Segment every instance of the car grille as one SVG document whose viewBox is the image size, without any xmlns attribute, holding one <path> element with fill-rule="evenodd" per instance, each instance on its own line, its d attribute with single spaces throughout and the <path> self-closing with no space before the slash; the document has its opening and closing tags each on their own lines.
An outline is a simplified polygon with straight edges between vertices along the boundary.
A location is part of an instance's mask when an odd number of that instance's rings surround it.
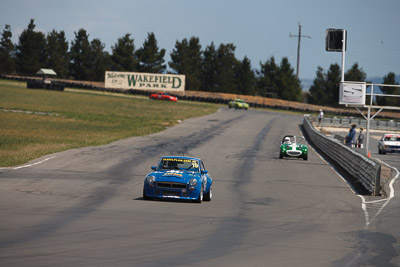
<svg viewBox="0 0 400 267">
<path fill-rule="evenodd" d="M 156 189 L 155 191 L 156 195 L 160 195 L 162 191 L 162 196 L 165 197 L 188 197 L 189 195 L 189 193 L 188 192 L 180 191 L 165 190 Z"/>
<path fill-rule="evenodd" d="M 301 155 L 301 151 L 297 151 L 291 150 L 286 152 L 288 153 L 287 154 L 291 156 L 297 156 Z"/>
<path fill-rule="evenodd" d="M 166 182 L 157 182 L 156 187 L 159 188 L 165 188 L 182 189 L 186 189 L 187 187 L 187 185 L 182 183 Z"/>
<path fill-rule="evenodd" d="M 178 191 L 170 191 L 167 190 L 163 191 L 163 196 L 166 197 L 180 197 L 180 192 Z"/>
</svg>

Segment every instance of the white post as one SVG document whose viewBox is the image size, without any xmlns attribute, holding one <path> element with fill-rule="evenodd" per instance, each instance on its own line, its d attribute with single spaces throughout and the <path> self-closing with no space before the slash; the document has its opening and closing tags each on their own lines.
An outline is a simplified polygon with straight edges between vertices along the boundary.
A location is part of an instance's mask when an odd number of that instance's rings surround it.
<svg viewBox="0 0 400 267">
<path fill-rule="evenodd" d="M 368 107 L 367 124 L 366 135 L 366 143 L 365 156 L 368 156 L 369 150 L 369 137 L 371 114 L 371 109 L 373 97 L 373 84 L 371 84 L 370 102 L 370 105 Z"/>
<path fill-rule="evenodd" d="M 365 156 L 368 156 L 369 148 L 369 138 L 370 122 L 370 118 L 371 108 L 369 105 L 368 107 L 367 123 L 366 136 L 366 143 L 365 154 L 366 152 Z"/>
<path fill-rule="evenodd" d="M 344 80 L 344 76 L 345 60 L 345 52 L 346 44 L 345 46 L 346 42 L 346 30 L 343 30 L 343 34 L 342 47 L 342 68 L 341 81 L 343 84 Z"/>
</svg>

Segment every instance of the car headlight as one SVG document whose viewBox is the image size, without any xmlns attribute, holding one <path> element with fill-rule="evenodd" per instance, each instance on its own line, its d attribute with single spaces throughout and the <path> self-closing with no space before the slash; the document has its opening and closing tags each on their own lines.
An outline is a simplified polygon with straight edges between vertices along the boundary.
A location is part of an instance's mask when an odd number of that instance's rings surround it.
<svg viewBox="0 0 400 267">
<path fill-rule="evenodd" d="M 196 186 L 197 184 L 197 179 L 193 178 L 189 181 L 189 185 L 192 186 Z"/>
<path fill-rule="evenodd" d="M 146 183 L 151 184 L 155 182 L 155 177 L 151 175 L 149 176 L 147 176 L 145 180 L 146 180 Z"/>
</svg>

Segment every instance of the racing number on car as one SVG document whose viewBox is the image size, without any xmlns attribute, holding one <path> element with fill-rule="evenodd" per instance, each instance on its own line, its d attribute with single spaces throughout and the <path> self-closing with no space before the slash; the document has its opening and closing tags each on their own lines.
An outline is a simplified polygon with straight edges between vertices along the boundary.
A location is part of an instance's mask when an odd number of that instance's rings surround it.
<svg viewBox="0 0 400 267">
<path fill-rule="evenodd" d="M 192 161 L 192 167 L 197 169 L 199 166 L 197 161 Z"/>
</svg>

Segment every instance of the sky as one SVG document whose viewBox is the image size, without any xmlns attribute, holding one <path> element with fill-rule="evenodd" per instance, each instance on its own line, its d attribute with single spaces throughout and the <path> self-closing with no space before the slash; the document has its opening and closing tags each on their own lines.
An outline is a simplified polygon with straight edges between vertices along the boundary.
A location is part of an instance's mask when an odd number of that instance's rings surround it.
<svg viewBox="0 0 400 267">
<path fill-rule="evenodd" d="M 325 33 L 328 28 L 343 29 L 347 30 L 347 50 L 345 54 L 345 70 L 350 69 L 356 62 L 369 78 L 382 77 L 391 72 L 400 75 L 400 0 L 246 0 L 87 0 L 0 0 L 0 32 L 2 33 L 6 24 L 10 25 L 13 35 L 13 42 L 17 45 L 19 35 L 28 26 L 30 19 L 34 19 L 36 30 L 46 34 L 53 30 L 64 31 L 70 45 L 79 29 L 85 29 L 89 36 L 89 41 L 97 37 L 105 46 L 105 50 L 111 52 L 111 47 L 115 45 L 118 39 L 129 33 L 134 40 L 135 48 L 141 48 L 150 31 L 154 33 L 159 47 L 166 50 L 165 62 L 171 61 L 169 56 L 175 47 L 176 42 L 193 37 L 199 38 L 203 50 L 213 42 L 218 47 L 221 43 L 226 44 L 231 43 L 236 46 L 235 55 L 240 61 L 246 56 L 251 62 L 253 69 L 260 70 L 260 63 L 264 63 L 273 56 L 278 64 L 283 57 L 287 57 L 296 74 L 298 39 L 289 35 L 297 35 L 301 24 L 300 60 L 299 75 L 301 80 L 314 79 L 319 65 L 326 73 L 332 63 L 342 65 L 342 52 L 325 52 Z"/>
</svg>

